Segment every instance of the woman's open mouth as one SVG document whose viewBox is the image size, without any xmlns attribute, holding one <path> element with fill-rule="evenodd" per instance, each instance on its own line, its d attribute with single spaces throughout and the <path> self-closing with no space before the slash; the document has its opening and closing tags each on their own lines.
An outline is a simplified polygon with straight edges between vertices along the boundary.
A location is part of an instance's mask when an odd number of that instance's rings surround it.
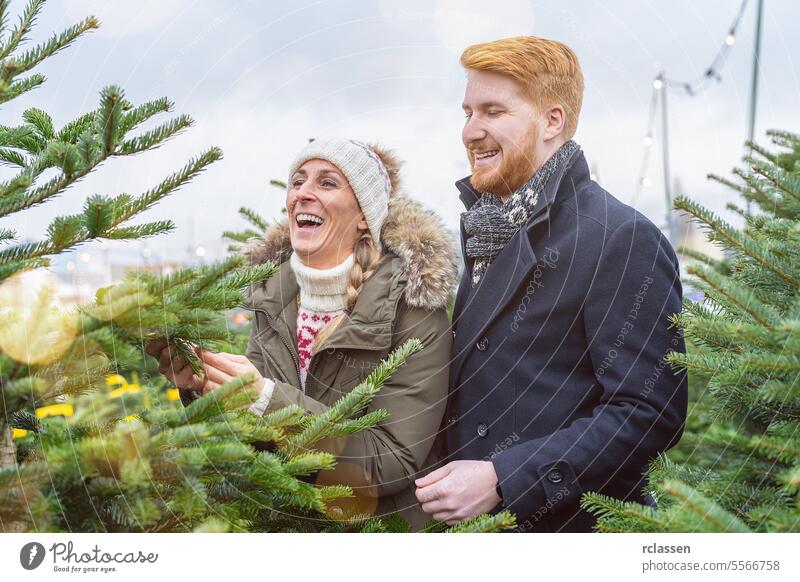
<svg viewBox="0 0 800 582">
<path fill-rule="evenodd" d="M 313 230 L 320 226 L 324 223 L 324 219 L 316 215 L 308 213 L 298 213 L 295 218 L 297 227 L 301 230 Z"/>
</svg>

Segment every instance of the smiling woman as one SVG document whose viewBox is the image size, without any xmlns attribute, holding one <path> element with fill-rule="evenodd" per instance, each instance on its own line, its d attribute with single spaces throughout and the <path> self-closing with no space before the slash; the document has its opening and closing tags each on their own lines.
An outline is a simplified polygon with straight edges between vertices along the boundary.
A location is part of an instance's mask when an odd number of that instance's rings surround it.
<svg viewBox="0 0 800 582">
<path fill-rule="evenodd" d="M 354 192 L 345 176 L 329 161 L 322 159 L 311 159 L 304 162 L 291 176 L 286 208 L 290 217 L 290 232 L 293 249 L 306 265 L 319 269 L 328 269 L 340 264 L 350 255 L 362 235 L 370 236 L 368 224 Z"/>
<path fill-rule="evenodd" d="M 365 413 L 384 408 L 390 416 L 383 424 L 340 439 L 324 441 L 318 447 L 338 456 L 336 468 L 313 477 L 319 485 L 343 484 L 352 487 L 355 497 L 328 508 L 332 517 L 345 519 L 356 514 L 383 515 L 400 512 L 415 530 L 428 521 L 414 495 L 414 479 L 436 467 L 441 453 L 434 443 L 445 408 L 452 337 L 446 312 L 456 275 L 454 243 L 437 215 L 398 193 L 400 163 L 388 150 L 347 139 L 333 138 L 313 141 L 302 150 L 290 167 L 286 206 L 288 218 L 251 241 L 243 251 L 254 264 L 270 261 L 280 265 L 276 274 L 250 289 L 247 305 L 254 311 L 253 326 L 246 355 L 201 352 L 207 377 L 199 379 L 188 366 L 162 355 L 161 370 L 183 390 L 184 401 L 190 400 L 192 391 L 207 392 L 246 372 L 260 378 L 261 396 L 250 410 L 260 415 L 294 403 L 310 413 L 321 413 L 361 383 L 389 353 L 412 337 L 421 340 L 425 349 L 409 357 L 404 366 L 390 377 Z"/>
</svg>

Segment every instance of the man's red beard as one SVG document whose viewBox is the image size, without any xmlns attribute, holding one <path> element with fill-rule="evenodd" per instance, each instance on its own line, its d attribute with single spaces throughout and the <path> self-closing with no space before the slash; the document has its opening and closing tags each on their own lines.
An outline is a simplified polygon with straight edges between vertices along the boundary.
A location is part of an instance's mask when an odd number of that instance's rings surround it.
<svg viewBox="0 0 800 582">
<path fill-rule="evenodd" d="M 535 157 L 535 146 L 537 133 L 535 126 L 525 137 L 521 143 L 502 149 L 502 158 L 499 165 L 489 168 L 474 167 L 474 150 L 478 151 L 491 149 L 491 145 L 478 142 L 469 145 L 470 152 L 468 156 L 473 172 L 470 181 L 476 191 L 489 193 L 504 198 L 510 196 L 530 178 L 539 167 L 539 162 Z"/>
</svg>

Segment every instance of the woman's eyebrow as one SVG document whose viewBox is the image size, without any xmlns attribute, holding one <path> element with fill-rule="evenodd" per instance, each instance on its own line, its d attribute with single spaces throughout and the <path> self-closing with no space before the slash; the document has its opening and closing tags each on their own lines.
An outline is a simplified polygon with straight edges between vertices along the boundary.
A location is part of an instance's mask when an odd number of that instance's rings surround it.
<svg viewBox="0 0 800 582">
<path fill-rule="evenodd" d="M 320 176 L 321 175 L 328 174 L 333 174 L 334 176 L 341 177 L 341 175 L 338 171 L 330 169 L 323 169 L 319 171 Z"/>
</svg>

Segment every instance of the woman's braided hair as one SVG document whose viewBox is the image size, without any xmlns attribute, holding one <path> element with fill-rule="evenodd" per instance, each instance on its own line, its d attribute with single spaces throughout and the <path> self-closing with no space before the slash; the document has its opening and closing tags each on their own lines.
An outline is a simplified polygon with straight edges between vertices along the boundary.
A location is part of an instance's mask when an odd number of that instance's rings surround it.
<svg viewBox="0 0 800 582">
<path fill-rule="evenodd" d="M 352 310 L 355 305 L 363 285 L 374 272 L 381 258 L 370 231 L 366 230 L 361 235 L 354 245 L 354 263 L 348 276 L 347 295 L 347 303 L 345 309 L 345 313 L 335 318 L 320 330 L 314 343 L 313 354 L 320 350 L 325 342 L 339 326 L 343 320 Z M 375 145 L 368 146 L 381 160 L 389 175 L 391 184 L 390 199 L 399 188 L 399 177 L 400 163 L 391 152 Z"/>
</svg>

